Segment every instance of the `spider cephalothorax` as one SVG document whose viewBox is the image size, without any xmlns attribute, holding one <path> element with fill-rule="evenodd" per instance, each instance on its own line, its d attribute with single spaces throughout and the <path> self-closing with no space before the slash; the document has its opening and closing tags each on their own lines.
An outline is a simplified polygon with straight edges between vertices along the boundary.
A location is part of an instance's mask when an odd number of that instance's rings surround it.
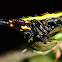
<svg viewBox="0 0 62 62">
<path fill-rule="evenodd" d="M 42 20 L 31 20 L 30 26 L 29 26 L 31 29 L 34 37 L 35 35 L 36 39 L 39 38 L 38 41 L 40 40 L 42 42 L 47 42 L 43 40 L 45 40 L 45 38 L 50 38 L 49 32 L 53 30 L 55 28 L 62 25 L 62 19 L 58 17 L 59 18 L 54 18 Z M 36 41 L 36 40 L 35 39 L 35 41 Z"/>
</svg>

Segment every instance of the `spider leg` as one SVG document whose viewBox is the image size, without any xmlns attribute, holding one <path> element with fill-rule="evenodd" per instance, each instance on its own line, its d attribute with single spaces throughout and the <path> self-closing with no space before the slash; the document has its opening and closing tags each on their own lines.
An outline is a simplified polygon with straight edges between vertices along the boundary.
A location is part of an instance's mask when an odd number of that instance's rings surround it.
<svg viewBox="0 0 62 62">
<path fill-rule="evenodd" d="M 43 34 L 37 27 L 35 27 L 37 30 L 39 37 L 40 38 L 43 43 L 44 41 L 44 44 L 46 44 L 46 40 L 45 42 L 43 36 L 42 38 Z"/>
</svg>

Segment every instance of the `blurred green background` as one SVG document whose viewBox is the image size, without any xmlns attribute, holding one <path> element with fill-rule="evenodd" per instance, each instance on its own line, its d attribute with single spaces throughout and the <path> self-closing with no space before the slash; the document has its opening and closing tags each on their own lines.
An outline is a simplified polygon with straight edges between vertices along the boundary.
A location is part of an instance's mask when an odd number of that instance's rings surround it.
<svg viewBox="0 0 62 62">
<path fill-rule="evenodd" d="M 41 55 L 41 54 L 28 58 L 27 58 L 23 60 L 18 62 L 54 62 L 55 54 L 55 52 L 54 54 L 52 50 L 51 52 L 45 55 Z M 61 53 L 61 57 L 56 61 L 58 62 L 62 62 L 62 55 Z M 62 51 L 60 52 L 62 53 Z"/>
</svg>

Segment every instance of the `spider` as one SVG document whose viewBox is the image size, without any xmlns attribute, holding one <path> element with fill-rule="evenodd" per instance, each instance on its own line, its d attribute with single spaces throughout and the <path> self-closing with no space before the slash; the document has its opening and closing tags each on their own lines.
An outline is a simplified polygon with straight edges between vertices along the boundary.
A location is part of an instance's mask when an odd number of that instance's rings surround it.
<svg viewBox="0 0 62 62">
<path fill-rule="evenodd" d="M 26 17 L 25 17 L 14 19 L 9 20 L 5 19 L 0 19 L 0 25 L 2 25 L 6 26 L 6 25 L 15 29 L 17 29 L 17 30 L 22 32 L 21 35 L 23 33 L 24 34 L 24 38 L 28 39 L 28 48 L 30 48 L 36 51 L 38 51 L 39 54 L 46 54 L 50 52 L 51 50 L 55 50 L 56 54 L 55 61 L 57 61 L 61 54 L 60 51 L 61 48 L 62 50 L 62 40 L 61 42 L 62 38 L 62 12 L 59 12 L 55 13 L 51 13 L 53 14 L 47 13 L 41 14 L 41 16 L 36 16 L 32 17 L 34 16 Z M 24 50 L 21 52 L 25 52 L 27 50 Z"/>
</svg>

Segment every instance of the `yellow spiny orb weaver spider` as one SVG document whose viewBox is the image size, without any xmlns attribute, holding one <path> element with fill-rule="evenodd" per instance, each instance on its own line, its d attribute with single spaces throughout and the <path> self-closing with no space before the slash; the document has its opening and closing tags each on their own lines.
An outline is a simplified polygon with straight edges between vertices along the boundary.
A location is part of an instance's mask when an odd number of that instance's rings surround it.
<svg viewBox="0 0 62 62">
<path fill-rule="evenodd" d="M 59 47 L 60 49 L 62 45 L 62 40 L 61 42 L 62 38 L 62 12 L 57 12 L 55 13 L 51 13 L 53 14 L 48 13 L 44 13 L 40 15 L 42 16 L 34 16 L 24 17 L 16 19 L 7 20 L 5 19 L 6 20 L 0 19 L 0 25 L 6 25 L 13 28 L 19 30 L 17 31 L 21 31 L 24 35 L 24 38 L 28 39 L 28 44 L 29 46 L 27 47 L 34 49 L 32 50 L 40 51 L 37 53 L 44 54 L 46 53 L 44 52 L 48 52 L 52 50 L 56 50 L 56 55 L 55 62 L 59 57 L 60 55 Z M 57 55 L 57 51 L 59 54 L 59 55 Z"/>
</svg>

